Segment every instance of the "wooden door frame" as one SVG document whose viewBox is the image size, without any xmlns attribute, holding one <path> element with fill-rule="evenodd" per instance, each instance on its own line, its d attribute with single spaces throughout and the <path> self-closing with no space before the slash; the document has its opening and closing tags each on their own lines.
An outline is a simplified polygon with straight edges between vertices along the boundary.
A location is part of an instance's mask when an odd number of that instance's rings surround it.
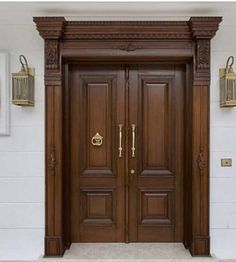
<svg viewBox="0 0 236 262">
<path fill-rule="evenodd" d="M 68 160 L 69 156 L 66 153 L 68 141 L 66 121 L 68 114 L 68 99 L 65 91 L 67 70 L 66 61 L 153 61 L 179 61 L 186 62 L 186 68 L 187 74 L 185 114 L 186 130 L 186 136 L 185 171 L 186 175 L 185 192 L 185 236 L 184 243 L 193 256 L 210 256 L 209 219 L 209 112 L 210 62 L 210 40 L 215 34 L 222 19 L 221 17 L 191 17 L 189 21 L 123 22 L 92 22 L 66 21 L 64 17 L 34 17 L 34 21 L 40 34 L 45 42 L 45 86 L 46 100 L 45 104 L 46 126 L 45 132 L 46 140 L 45 150 L 46 176 L 46 207 L 45 256 L 62 256 L 66 248 L 70 247 L 70 234 L 68 228 L 68 218 L 69 208 L 66 204 L 69 192 L 67 187 L 69 174 Z"/>
</svg>

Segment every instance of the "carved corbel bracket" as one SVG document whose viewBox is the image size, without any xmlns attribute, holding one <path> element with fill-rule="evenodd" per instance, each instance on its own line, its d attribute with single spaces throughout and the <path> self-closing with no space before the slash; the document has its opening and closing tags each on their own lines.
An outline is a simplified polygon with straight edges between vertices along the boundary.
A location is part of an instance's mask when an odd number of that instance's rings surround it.
<svg viewBox="0 0 236 262">
<path fill-rule="evenodd" d="M 62 37 L 64 29 L 65 19 L 64 17 L 34 17 L 34 22 L 36 23 L 37 29 L 42 37 L 45 41 L 45 66 L 46 70 L 55 70 L 59 69 L 60 62 L 59 59 L 59 42 L 61 37 Z"/>
<path fill-rule="evenodd" d="M 219 17 L 192 17 L 189 21 L 190 28 L 192 35 L 193 39 L 195 39 L 196 43 L 196 70 L 209 70 L 210 66 L 210 41 L 211 39 L 215 34 L 218 29 L 219 25 L 223 18 Z"/>
</svg>

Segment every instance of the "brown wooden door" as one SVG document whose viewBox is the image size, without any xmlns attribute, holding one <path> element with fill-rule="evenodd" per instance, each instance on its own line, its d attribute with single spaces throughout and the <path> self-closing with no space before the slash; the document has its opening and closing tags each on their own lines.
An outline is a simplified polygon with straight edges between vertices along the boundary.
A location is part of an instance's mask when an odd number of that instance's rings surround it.
<svg viewBox="0 0 236 262">
<path fill-rule="evenodd" d="M 71 155 L 71 238 L 72 242 L 134 242 L 138 241 L 143 242 L 152 241 L 165 242 L 183 241 L 183 138 L 184 81 L 185 77 L 184 70 L 181 66 L 169 65 L 132 65 L 128 66 L 116 65 L 78 66 L 74 65 L 69 68 L 70 105 Z M 97 134 L 102 136 L 102 145 L 93 145 L 91 139 Z M 122 152 L 119 151 L 119 141 L 121 137 Z M 119 125 L 122 125 L 121 135 L 119 131 Z"/>
<path fill-rule="evenodd" d="M 144 65 L 131 68 L 129 72 L 129 123 L 130 135 L 129 152 L 130 194 L 129 201 L 130 219 L 129 223 L 130 241 L 157 241 L 166 242 L 183 241 L 183 135 L 183 100 L 184 72 L 182 68 L 177 66 L 166 66 Z M 132 157 L 132 143 L 133 141 L 135 148 L 134 154 Z M 135 130 L 132 132 L 132 125 L 135 125 Z M 134 170 L 134 174 L 131 174 L 131 170 Z M 132 142 L 133 136 L 136 136 Z"/>
<path fill-rule="evenodd" d="M 125 99 L 124 70 L 118 67 L 109 65 L 105 67 L 101 66 L 70 66 L 69 71 L 71 110 L 71 118 L 70 122 L 71 136 L 71 238 L 72 242 L 89 242 L 124 241 L 124 212 L 125 208 L 124 203 L 124 169 L 125 159 L 122 152 L 122 157 L 118 159 L 118 124 L 124 125 L 125 119 Z M 98 133 L 102 138 L 102 145 L 92 145 L 92 138 Z"/>
</svg>

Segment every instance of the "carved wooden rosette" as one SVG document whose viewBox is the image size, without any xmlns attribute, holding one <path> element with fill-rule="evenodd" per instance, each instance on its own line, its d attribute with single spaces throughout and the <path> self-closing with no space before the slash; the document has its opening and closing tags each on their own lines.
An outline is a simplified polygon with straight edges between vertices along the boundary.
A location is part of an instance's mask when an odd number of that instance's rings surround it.
<svg viewBox="0 0 236 262">
<path fill-rule="evenodd" d="M 185 244 L 190 250 L 193 255 L 198 256 L 202 255 L 206 256 L 210 255 L 209 226 L 209 97 L 210 75 L 210 41 L 217 31 L 221 17 L 193 17 L 189 21 L 127 22 L 89 22 L 67 21 L 62 17 L 35 17 L 34 21 L 40 34 L 45 41 L 45 70 L 46 102 L 46 223 L 45 256 L 61 256 L 70 242 L 67 238 L 66 226 L 64 221 L 66 212 L 64 204 L 65 185 L 64 181 L 68 171 L 63 170 L 64 162 L 62 154 L 64 149 L 63 144 L 63 116 L 63 94 L 61 56 L 66 54 L 77 60 L 81 57 L 86 60 L 86 53 L 91 60 L 91 53 L 97 59 L 101 57 L 115 61 L 117 54 L 129 60 L 150 59 L 161 59 L 167 61 L 173 61 L 174 56 L 179 61 L 194 61 L 188 63 L 187 67 L 192 64 L 192 68 L 188 69 L 191 81 L 189 88 L 189 94 L 187 120 L 188 137 L 186 141 L 188 146 L 188 150 L 186 169 L 188 174 L 185 196 Z"/>
</svg>

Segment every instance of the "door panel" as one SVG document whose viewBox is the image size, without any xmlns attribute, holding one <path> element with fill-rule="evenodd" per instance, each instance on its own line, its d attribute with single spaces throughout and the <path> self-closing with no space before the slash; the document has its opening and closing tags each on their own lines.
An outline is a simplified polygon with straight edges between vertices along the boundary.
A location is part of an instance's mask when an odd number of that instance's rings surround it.
<svg viewBox="0 0 236 262">
<path fill-rule="evenodd" d="M 85 120 L 84 124 L 86 129 L 86 141 L 85 145 L 86 159 L 83 174 L 84 175 L 90 174 L 91 175 L 103 174 L 112 175 L 115 170 L 114 166 L 112 166 L 112 157 L 111 153 L 114 147 L 114 138 L 112 141 L 112 132 L 115 132 L 112 129 L 114 125 L 115 118 L 111 119 L 112 113 L 116 114 L 111 106 L 116 104 L 116 88 L 114 80 L 108 78 L 104 76 L 95 76 L 94 78 L 87 76 L 85 77 L 81 76 L 80 81 L 81 86 L 83 86 L 82 94 L 83 100 L 83 112 L 80 112 L 85 116 Z M 103 139 L 102 146 L 94 146 L 91 142 L 91 140 L 97 133 L 102 135 Z M 113 161 L 113 165 L 115 164 Z"/>
<path fill-rule="evenodd" d="M 71 232 L 72 242 L 146 242 L 150 241 L 165 242 L 183 241 L 183 159 L 184 91 L 185 72 L 183 66 L 171 65 L 125 65 L 93 65 L 71 65 L 69 69 L 70 73 L 70 95 L 71 107 L 70 111 L 71 153 Z M 102 140 L 102 145 L 92 143 Z M 122 125 L 121 133 L 118 125 Z"/>
<path fill-rule="evenodd" d="M 71 202 L 72 207 L 71 224 L 71 229 L 72 241 L 76 242 L 79 241 L 92 242 L 101 241 L 124 241 L 124 158 L 118 158 L 117 142 L 118 136 L 118 124 L 124 124 L 124 72 L 117 67 L 113 69 L 109 66 L 109 70 L 105 67 L 86 67 L 70 66 L 71 105 L 71 171 L 72 175 L 71 184 L 72 197 Z M 97 146 L 96 142 L 96 135 L 102 136 L 102 144 Z"/>
<path fill-rule="evenodd" d="M 113 96 L 112 98 L 112 84 L 106 79 L 102 79 L 108 82 L 106 83 L 100 83 L 99 79 L 94 80 L 97 82 L 92 83 L 92 80 L 86 79 L 88 80 L 83 82 L 86 87 L 86 95 L 87 97 L 86 106 L 87 128 L 87 142 L 86 144 L 90 147 L 86 150 L 87 152 L 87 165 L 85 171 L 91 171 L 95 169 L 96 174 L 98 168 L 101 172 L 105 170 L 110 171 L 112 175 L 111 166 L 111 152 L 112 148 L 111 143 L 112 121 L 111 117 L 112 109 L 111 105 L 114 103 L 116 98 Z M 104 138 L 103 143 L 104 147 L 95 147 L 90 143 L 91 139 L 98 131 L 99 134 L 103 134 Z"/>
<path fill-rule="evenodd" d="M 136 157 L 129 156 L 130 169 L 135 169 L 135 175 L 130 175 L 130 231 L 131 241 L 166 241 L 170 242 L 183 240 L 183 190 L 182 192 L 183 178 L 183 101 L 184 74 L 182 67 L 170 66 L 138 66 L 130 70 L 130 90 L 134 90 L 130 93 L 129 102 L 130 100 L 130 121 L 129 125 L 135 124 L 137 127 L 136 149 L 137 153 Z M 136 97 L 133 93 L 137 93 Z"/>
<path fill-rule="evenodd" d="M 171 138 L 168 133 L 171 126 L 171 121 L 169 121 L 171 113 L 171 91 L 172 89 L 170 81 L 167 79 L 163 79 L 163 84 L 160 77 L 150 79 L 146 79 L 143 77 L 139 80 L 142 81 L 141 91 L 142 98 L 141 105 L 143 112 L 141 127 L 143 140 L 143 150 L 143 154 L 142 158 L 143 168 L 142 175 L 166 173 L 167 174 L 171 174 L 171 142 Z"/>
<path fill-rule="evenodd" d="M 110 224 L 114 223 L 115 218 L 114 216 L 116 203 L 115 202 L 114 190 L 110 189 L 104 189 L 100 190 L 96 189 L 82 189 L 81 192 L 81 204 L 80 202 L 81 211 L 80 209 L 81 215 L 81 219 L 82 223 L 94 224 L 99 223 Z"/>
</svg>

